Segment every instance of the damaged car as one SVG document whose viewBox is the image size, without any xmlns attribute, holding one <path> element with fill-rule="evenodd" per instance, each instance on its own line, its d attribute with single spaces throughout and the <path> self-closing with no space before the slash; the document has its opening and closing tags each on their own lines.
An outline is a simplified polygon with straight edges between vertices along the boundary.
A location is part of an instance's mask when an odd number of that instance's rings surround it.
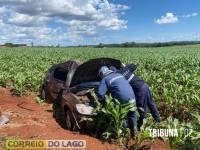
<svg viewBox="0 0 200 150">
<path fill-rule="evenodd" d="M 65 115 L 65 119 L 66 129 L 70 130 L 87 128 L 95 125 L 89 121 L 85 121 L 83 122 L 80 120 L 88 118 L 95 117 L 93 111 L 95 107 L 93 99 L 90 92 L 88 92 L 91 88 L 95 92 L 97 92 L 98 86 L 101 80 L 98 74 L 100 67 L 104 65 L 108 66 L 114 66 L 118 69 L 121 68 L 121 64 L 120 60 L 109 58 L 98 58 L 96 59 L 92 59 L 86 62 L 82 63 L 78 61 L 74 60 L 70 60 L 63 63 L 53 65 L 46 73 L 44 80 L 43 86 L 43 90 L 42 94 L 44 98 L 47 103 L 54 103 L 55 101 L 59 101 L 62 111 Z"/>
</svg>

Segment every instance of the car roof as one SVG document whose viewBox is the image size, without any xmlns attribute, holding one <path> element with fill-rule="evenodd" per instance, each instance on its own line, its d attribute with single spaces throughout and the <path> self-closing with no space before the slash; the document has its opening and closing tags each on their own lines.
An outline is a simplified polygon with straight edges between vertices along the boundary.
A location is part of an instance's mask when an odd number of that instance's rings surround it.
<svg viewBox="0 0 200 150">
<path fill-rule="evenodd" d="M 68 60 L 68 61 L 57 64 L 55 64 L 50 68 L 50 72 L 55 69 L 57 68 L 61 68 L 67 70 L 69 70 L 70 69 L 72 65 L 77 68 L 78 66 L 82 64 L 80 61 L 74 60 Z"/>
</svg>

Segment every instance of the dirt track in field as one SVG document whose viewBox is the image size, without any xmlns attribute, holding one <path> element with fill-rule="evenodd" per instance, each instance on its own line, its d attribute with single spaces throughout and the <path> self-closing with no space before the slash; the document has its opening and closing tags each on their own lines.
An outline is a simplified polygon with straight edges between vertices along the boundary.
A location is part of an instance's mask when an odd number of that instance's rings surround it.
<svg viewBox="0 0 200 150">
<path fill-rule="evenodd" d="M 52 106 L 48 104 L 39 105 L 35 99 L 36 95 L 32 95 L 27 97 L 18 97 L 14 96 L 6 89 L 0 88 L 0 105 L 2 113 L 8 117 L 10 121 L 5 125 L 0 127 L 0 135 L 5 134 L 9 136 L 13 136 L 17 135 L 22 139 L 26 139 L 57 140 L 86 140 L 86 150 L 118 150 L 123 149 L 112 144 L 104 143 L 97 139 L 92 137 L 92 135 L 88 135 L 77 132 L 71 132 L 66 130 L 59 125 L 55 120 L 52 115 Z M 156 140 L 152 146 L 152 149 L 159 150 L 168 150 L 170 146 L 160 140 Z M 145 142 L 140 149 L 149 149 L 150 142 Z"/>
</svg>

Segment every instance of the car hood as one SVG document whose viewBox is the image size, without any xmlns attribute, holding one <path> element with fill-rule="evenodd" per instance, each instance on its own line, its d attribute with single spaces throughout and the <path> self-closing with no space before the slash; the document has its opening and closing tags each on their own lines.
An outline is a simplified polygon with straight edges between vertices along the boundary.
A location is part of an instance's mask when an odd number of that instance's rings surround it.
<svg viewBox="0 0 200 150">
<path fill-rule="evenodd" d="M 113 66 L 114 66 L 118 69 L 121 68 L 121 64 L 120 60 L 109 58 L 96 58 L 98 59 L 93 59 L 86 62 L 77 67 L 71 81 L 70 87 L 86 82 L 92 82 L 101 81 L 101 79 L 98 74 L 99 72 L 99 68 L 104 65 L 108 67 Z"/>
</svg>

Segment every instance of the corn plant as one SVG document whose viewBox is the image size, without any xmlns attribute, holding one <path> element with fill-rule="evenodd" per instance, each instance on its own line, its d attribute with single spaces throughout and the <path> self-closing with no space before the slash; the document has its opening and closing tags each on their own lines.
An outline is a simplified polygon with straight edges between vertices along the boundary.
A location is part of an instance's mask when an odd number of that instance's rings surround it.
<svg viewBox="0 0 200 150">
<path fill-rule="evenodd" d="M 190 112 L 190 116 L 191 115 L 195 118 L 197 119 L 192 123 L 186 123 L 184 127 L 185 127 L 186 134 L 189 135 L 186 138 L 185 142 L 180 146 L 184 149 L 192 149 L 199 150 L 200 146 L 200 115 L 197 113 Z"/>
<path fill-rule="evenodd" d="M 200 136 L 200 132 L 199 128 L 197 128 L 190 123 L 186 123 L 182 122 L 182 123 L 177 119 L 176 118 L 174 119 L 171 117 L 170 117 L 166 119 L 168 120 L 160 124 L 159 125 L 160 128 L 171 129 L 177 129 L 178 133 L 178 136 L 175 136 L 163 137 L 164 140 L 169 143 L 170 147 L 172 150 L 181 149 L 186 149 L 197 150 L 200 143 L 199 142 Z"/>
<path fill-rule="evenodd" d="M 136 138 L 136 142 L 134 146 L 134 149 L 137 149 L 139 145 L 140 146 L 144 141 L 148 140 L 151 140 L 152 143 L 154 139 L 154 137 L 151 137 L 150 134 L 149 129 L 155 128 L 155 124 L 156 124 L 151 115 L 148 114 L 148 117 L 143 120 L 143 124 L 140 128 L 140 131 L 137 133 Z"/>
<path fill-rule="evenodd" d="M 118 100 L 114 99 L 110 96 L 106 96 L 106 98 L 105 103 L 103 108 L 100 107 L 100 103 L 99 103 L 97 98 L 93 93 L 93 97 L 95 97 L 95 102 L 97 105 L 97 109 L 96 107 L 95 111 L 97 114 L 97 119 L 98 117 L 97 124 L 97 130 L 96 128 L 97 133 L 96 134 L 101 130 L 102 136 L 106 141 L 113 141 L 119 145 L 124 146 L 125 146 L 130 139 L 131 139 L 130 135 L 130 131 L 124 126 L 125 117 L 126 117 L 129 111 L 136 111 L 136 107 L 132 104 L 129 104 L 128 101 L 124 101 L 120 103 Z"/>
<path fill-rule="evenodd" d="M 155 48 L 105 48 L 100 50 L 91 47 L 57 48 L 49 48 L 45 47 L 41 48 L 37 47 L 17 48 L 0 48 L 0 86 L 11 89 L 15 93 L 21 95 L 26 94 L 29 92 L 38 92 L 43 80 L 46 70 L 54 64 L 66 61 L 72 59 L 84 62 L 95 58 L 106 57 L 118 59 L 127 64 L 133 63 L 139 66 L 135 72 L 135 73 L 142 78 L 149 84 L 160 114 L 165 118 L 171 116 L 178 119 L 180 123 L 185 122 L 195 122 L 196 118 L 189 114 L 190 110 L 193 113 L 200 110 L 200 87 L 199 89 L 200 81 L 200 45 L 194 45 L 190 46 L 179 46 Z"/>
</svg>

